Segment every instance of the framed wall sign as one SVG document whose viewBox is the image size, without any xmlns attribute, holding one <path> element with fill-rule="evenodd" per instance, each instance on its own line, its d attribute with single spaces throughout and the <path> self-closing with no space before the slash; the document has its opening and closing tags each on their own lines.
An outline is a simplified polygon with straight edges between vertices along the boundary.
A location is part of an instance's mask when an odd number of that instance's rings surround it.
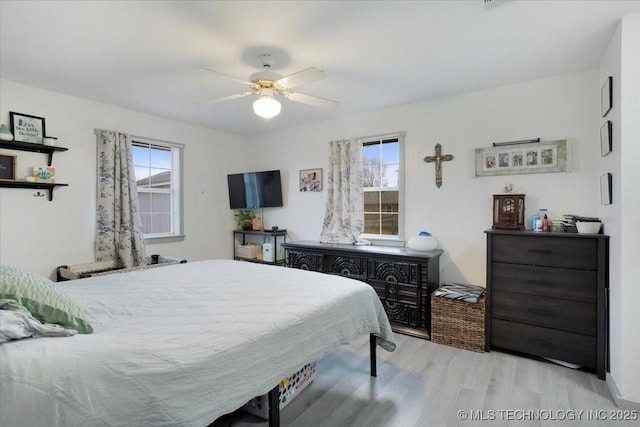
<svg viewBox="0 0 640 427">
<path fill-rule="evenodd" d="M 305 192 L 318 192 L 322 191 L 322 168 L 316 169 L 300 170 L 300 191 Z"/>
<path fill-rule="evenodd" d="M 612 121 L 607 121 L 600 129 L 601 154 L 602 158 L 607 155 L 612 151 Z"/>
<path fill-rule="evenodd" d="M 476 148 L 476 171 L 475 176 L 508 175 L 553 172 L 565 172 L 570 171 L 570 148 L 567 140 L 496 146 L 488 148 Z"/>
<path fill-rule="evenodd" d="M 46 135 L 45 130 L 45 118 L 14 112 L 10 112 L 10 122 L 11 130 L 14 136 L 14 141 L 42 144 L 43 142 L 43 137 Z"/>
<path fill-rule="evenodd" d="M 606 205 L 610 205 L 612 202 L 612 173 L 604 173 L 600 178 L 601 202 L 601 204 Z"/>
<path fill-rule="evenodd" d="M 13 155 L 0 155 L 0 180 L 15 180 L 16 174 L 16 170 L 17 156 Z"/>
<path fill-rule="evenodd" d="M 608 76 L 601 89 L 601 107 L 602 117 L 606 116 L 612 107 L 612 76 Z"/>
</svg>

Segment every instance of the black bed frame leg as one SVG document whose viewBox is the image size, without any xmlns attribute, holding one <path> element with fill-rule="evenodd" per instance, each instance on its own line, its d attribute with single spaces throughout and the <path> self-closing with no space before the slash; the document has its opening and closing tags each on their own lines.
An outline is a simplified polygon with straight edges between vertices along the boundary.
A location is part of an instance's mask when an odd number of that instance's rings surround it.
<svg viewBox="0 0 640 427">
<path fill-rule="evenodd" d="M 377 377 L 377 372 L 376 351 L 376 337 L 372 334 L 370 334 L 370 364 L 371 376 L 376 377 Z"/>
<path fill-rule="evenodd" d="M 268 392 L 268 407 L 269 427 L 280 427 L 280 418 L 279 385 L 276 385 L 273 389 Z"/>
</svg>

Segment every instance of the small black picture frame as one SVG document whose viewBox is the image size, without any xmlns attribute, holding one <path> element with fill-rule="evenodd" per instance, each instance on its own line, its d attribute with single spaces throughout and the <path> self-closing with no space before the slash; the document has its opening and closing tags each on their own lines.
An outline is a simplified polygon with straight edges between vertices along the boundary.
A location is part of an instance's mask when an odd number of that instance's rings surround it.
<svg viewBox="0 0 640 427">
<path fill-rule="evenodd" d="M 602 205 L 608 205 L 612 204 L 612 173 L 604 173 L 600 178 L 601 202 Z"/>
<path fill-rule="evenodd" d="M 9 112 L 11 130 L 14 136 L 14 141 L 41 144 L 43 143 L 43 139 L 46 134 L 45 127 L 45 120 L 44 118 L 16 112 Z"/>
<path fill-rule="evenodd" d="M 607 120 L 600 129 L 601 156 L 603 157 L 609 154 L 612 150 L 612 122 Z"/>
<path fill-rule="evenodd" d="M 0 155 L 0 180 L 12 180 L 12 181 L 16 179 L 16 170 L 17 156 L 13 155 Z"/>
<path fill-rule="evenodd" d="M 608 76 L 603 85 L 601 89 L 601 107 L 602 117 L 606 117 L 606 116 L 612 107 L 612 76 Z"/>
</svg>

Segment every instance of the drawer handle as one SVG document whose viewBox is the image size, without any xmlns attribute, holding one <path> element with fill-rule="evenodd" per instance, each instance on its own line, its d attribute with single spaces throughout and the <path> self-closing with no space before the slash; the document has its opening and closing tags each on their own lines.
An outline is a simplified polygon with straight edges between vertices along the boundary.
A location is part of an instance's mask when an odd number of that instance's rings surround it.
<svg viewBox="0 0 640 427">
<path fill-rule="evenodd" d="M 551 250 L 541 249 L 529 249 L 529 253 L 541 254 L 542 255 L 549 255 L 553 252 Z"/>
<path fill-rule="evenodd" d="M 530 344 L 542 346 L 548 348 L 554 348 L 553 344 L 548 341 L 542 339 L 536 338 L 530 338 L 528 341 Z"/>
<path fill-rule="evenodd" d="M 530 309 L 527 309 L 527 312 L 531 314 L 535 314 L 544 316 L 548 316 L 553 314 L 554 313 L 550 310 L 544 309 L 528 308 Z"/>
</svg>

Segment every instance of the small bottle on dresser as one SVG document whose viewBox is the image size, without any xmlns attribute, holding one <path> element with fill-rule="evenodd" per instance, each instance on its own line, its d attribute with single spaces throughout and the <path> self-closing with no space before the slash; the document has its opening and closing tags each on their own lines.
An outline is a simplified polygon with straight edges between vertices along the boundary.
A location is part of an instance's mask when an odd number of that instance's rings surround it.
<svg viewBox="0 0 640 427">
<path fill-rule="evenodd" d="M 542 220 L 542 231 L 547 232 L 549 231 L 549 222 L 546 212 Z"/>
<path fill-rule="evenodd" d="M 539 213 L 539 219 L 536 223 L 535 231 L 544 231 L 543 228 L 543 223 L 545 218 L 547 218 L 547 223 L 548 221 L 547 212 L 547 208 L 540 208 Z"/>
</svg>

